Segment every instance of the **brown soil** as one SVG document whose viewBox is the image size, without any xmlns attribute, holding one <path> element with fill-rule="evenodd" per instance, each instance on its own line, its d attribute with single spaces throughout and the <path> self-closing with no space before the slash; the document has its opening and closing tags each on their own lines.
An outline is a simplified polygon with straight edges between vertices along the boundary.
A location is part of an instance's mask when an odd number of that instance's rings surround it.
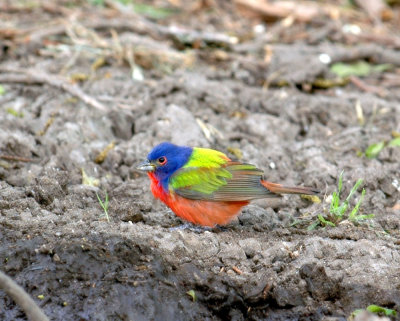
<svg viewBox="0 0 400 321">
<path fill-rule="evenodd" d="M 145 29 L 140 32 L 129 27 L 106 25 L 113 19 L 128 25 L 130 14 L 105 6 L 92 6 L 85 2 L 55 1 L 51 4 L 26 7 L 3 1 L 0 16 L 0 83 L 6 91 L 0 98 L 0 268 L 22 285 L 52 320 L 322 320 L 345 320 L 353 310 L 376 304 L 400 311 L 400 147 L 385 147 L 376 158 L 369 159 L 361 155 L 370 144 L 391 139 L 391 132 L 400 132 L 399 84 L 388 86 L 388 81 L 398 74 L 400 64 L 395 46 L 345 40 L 339 30 L 347 21 L 314 21 L 285 27 L 279 22 L 267 24 L 264 33 L 253 35 L 254 18 L 245 18 L 230 2 L 206 1 L 212 7 L 194 8 L 198 2 L 185 2 L 175 16 L 157 22 L 158 26 L 176 23 L 190 29 L 238 35 L 239 44 L 199 41 L 185 43 L 168 35 Z M 253 202 L 227 228 L 201 232 L 169 229 L 182 223 L 174 214 L 152 198 L 147 177 L 136 170 L 136 166 L 156 144 L 163 141 L 220 149 L 233 157 L 242 155 L 242 159 L 264 169 L 269 181 L 316 187 L 323 191 L 322 203 L 314 203 L 296 196 Z M 374 219 L 356 224 L 345 221 L 337 226 L 307 230 L 318 214 L 329 208 L 327 197 L 336 189 L 338 175 L 344 172 L 344 196 L 360 177 L 367 192 L 361 207 L 362 214 L 376 214 Z M 321 53 L 328 53 L 334 62 L 364 59 L 378 63 L 391 63 L 394 67 L 390 73 L 372 75 L 362 81 L 379 90 L 363 90 L 352 81 L 343 87 L 317 88 L 316 78 L 334 79 L 327 66 L 318 59 Z M 26 320 L 25 314 L 5 293 L 0 291 L 0 320 Z M 109 196 L 110 223 L 105 220 L 96 192 L 104 199 L 106 190 Z M 101 105 L 91 104 L 71 94 L 69 86 L 76 86 Z M 132 80 L 132 52 L 143 73 L 144 81 Z M 98 179 L 98 187 L 83 185 L 82 168 L 88 177 Z M 116 145 L 108 151 L 103 162 L 95 163 L 96 158 L 112 141 Z M 354 107 L 359 103 L 363 111 L 363 124 Z M 197 120 L 205 124 L 211 133 L 208 138 Z M 61 85 L 47 75 L 60 76 Z M 195 292 L 195 301 L 187 292 Z"/>
</svg>

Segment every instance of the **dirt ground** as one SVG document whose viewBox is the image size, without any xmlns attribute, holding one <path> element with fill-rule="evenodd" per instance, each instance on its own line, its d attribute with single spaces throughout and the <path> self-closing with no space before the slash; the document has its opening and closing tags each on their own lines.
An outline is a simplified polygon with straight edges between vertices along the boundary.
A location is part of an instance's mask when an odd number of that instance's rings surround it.
<svg viewBox="0 0 400 321">
<path fill-rule="evenodd" d="M 30 294 L 51 320 L 343 320 L 355 310 L 374 304 L 400 311 L 400 147 L 387 146 L 373 159 L 362 154 L 373 143 L 389 141 L 400 132 L 400 41 L 391 20 L 375 26 L 359 8 L 341 12 L 338 18 L 322 15 L 302 23 L 293 18 L 266 20 L 226 1 L 154 1 L 155 6 L 169 5 L 174 11 L 162 20 L 136 15 L 118 3 L 106 2 L 95 5 L 85 1 L 4 1 L 0 2 L 0 182 L 0 267 Z M 256 201 L 245 208 L 240 216 L 225 228 L 200 232 L 170 228 L 182 224 L 181 220 L 151 196 L 148 178 L 135 168 L 155 145 L 163 141 L 219 149 L 230 156 L 257 165 L 270 181 L 316 187 L 322 191 L 321 204 L 296 196 Z M 361 177 L 366 194 L 360 210 L 362 214 L 374 214 L 375 218 L 355 224 L 345 220 L 334 227 L 309 228 L 329 207 L 329 196 L 336 188 L 342 169 L 344 196 Z M 362 60 L 377 64 L 391 63 L 391 70 L 362 78 L 354 77 L 340 86 L 321 86 L 321 79 L 336 81 L 326 57 L 333 63 Z M 5 292 L 0 291 L 0 320 L 26 320 L 25 314 Z M 367 36 L 345 33 L 343 26 L 359 24 Z M 95 193 L 103 199 L 108 195 L 110 223 L 106 218 Z M 180 25 L 191 31 L 186 33 L 170 25 Z M 352 201 L 352 206 L 361 195 L 359 188 Z"/>
</svg>

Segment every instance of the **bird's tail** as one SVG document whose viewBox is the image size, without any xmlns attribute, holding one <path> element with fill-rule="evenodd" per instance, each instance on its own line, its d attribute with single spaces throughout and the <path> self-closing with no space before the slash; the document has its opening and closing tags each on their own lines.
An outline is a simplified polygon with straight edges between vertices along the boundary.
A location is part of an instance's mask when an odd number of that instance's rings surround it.
<svg viewBox="0 0 400 321">
<path fill-rule="evenodd" d="M 312 195 L 316 195 L 320 193 L 319 191 L 313 188 L 309 187 L 290 187 L 275 183 L 267 182 L 269 181 L 262 180 L 260 183 L 270 191 L 277 194 L 299 194 Z"/>
</svg>

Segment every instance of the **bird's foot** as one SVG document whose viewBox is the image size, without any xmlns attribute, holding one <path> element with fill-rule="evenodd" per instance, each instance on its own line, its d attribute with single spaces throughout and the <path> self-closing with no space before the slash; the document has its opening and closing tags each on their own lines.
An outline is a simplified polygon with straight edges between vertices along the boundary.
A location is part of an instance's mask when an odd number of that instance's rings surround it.
<svg viewBox="0 0 400 321">
<path fill-rule="evenodd" d="M 215 226 L 211 229 L 215 232 L 224 232 L 229 230 L 229 228 L 225 226 L 217 225 Z"/>
<path fill-rule="evenodd" d="M 199 233 L 203 233 L 207 231 L 211 232 L 214 229 L 210 227 L 198 226 L 191 223 L 184 223 L 184 224 L 169 228 L 170 231 L 184 230 L 188 230 L 192 232 Z"/>
</svg>

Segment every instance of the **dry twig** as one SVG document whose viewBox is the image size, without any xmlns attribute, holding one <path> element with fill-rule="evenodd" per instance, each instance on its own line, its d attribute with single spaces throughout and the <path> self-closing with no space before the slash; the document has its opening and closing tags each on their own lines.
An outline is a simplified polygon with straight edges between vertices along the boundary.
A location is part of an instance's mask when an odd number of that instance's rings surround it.
<svg viewBox="0 0 400 321">
<path fill-rule="evenodd" d="M 12 161 L 29 162 L 33 162 L 33 160 L 29 158 L 18 156 L 10 155 L 6 155 L 0 154 L 0 159 L 3 159 Z"/>
<path fill-rule="evenodd" d="M 23 288 L 18 285 L 18 284 L 0 270 L 0 286 L 22 309 L 31 321 L 49 321 L 49 319 L 37 305 L 29 295 L 29 294 L 25 292 Z"/>
<path fill-rule="evenodd" d="M 350 76 L 349 78 L 352 83 L 357 87 L 363 91 L 368 92 L 375 94 L 376 94 L 381 97 L 385 97 L 387 95 L 387 91 L 384 88 L 370 85 L 361 80 L 359 77 L 354 76 Z"/>
<path fill-rule="evenodd" d="M 398 53 L 398 51 L 383 47 L 377 44 L 362 44 L 350 48 L 342 46 L 324 46 L 324 50 L 331 58 L 333 63 L 336 62 L 349 62 L 358 60 L 363 59 L 367 59 L 377 64 L 392 64 L 396 66 L 400 66 L 400 56 Z"/>
<path fill-rule="evenodd" d="M 238 268 L 239 267 L 234 266 L 233 265 L 232 269 L 234 272 L 240 275 L 244 273 Z"/>
<path fill-rule="evenodd" d="M 104 29 L 108 30 L 112 29 L 117 30 L 125 30 L 140 34 L 146 34 L 156 39 L 164 38 L 168 38 L 178 42 L 191 43 L 200 41 L 209 44 L 215 44 L 230 48 L 230 47 L 238 42 L 238 38 L 219 33 L 205 32 L 176 27 L 174 26 L 164 26 L 157 24 L 137 15 L 130 15 L 120 19 L 97 19 L 90 21 L 82 22 L 83 27 L 88 29 L 99 30 Z M 35 44 L 40 43 L 47 37 L 66 34 L 68 28 L 68 24 L 64 22 L 63 24 L 53 26 L 49 26 L 45 29 L 38 30 L 30 34 L 30 41 Z"/>
<path fill-rule="evenodd" d="M 90 96 L 81 90 L 77 85 L 71 84 L 65 79 L 59 76 L 52 75 L 36 69 L 29 69 L 25 70 L 16 68 L 8 68 L 0 67 L 0 72 L 6 72 L 6 74 L 0 74 L 0 83 L 15 83 L 38 84 L 47 84 L 54 87 L 65 91 L 78 98 L 88 105 L 100 110 L 105 111 L 109 109 L 94 98 Z"/>
</svg>

